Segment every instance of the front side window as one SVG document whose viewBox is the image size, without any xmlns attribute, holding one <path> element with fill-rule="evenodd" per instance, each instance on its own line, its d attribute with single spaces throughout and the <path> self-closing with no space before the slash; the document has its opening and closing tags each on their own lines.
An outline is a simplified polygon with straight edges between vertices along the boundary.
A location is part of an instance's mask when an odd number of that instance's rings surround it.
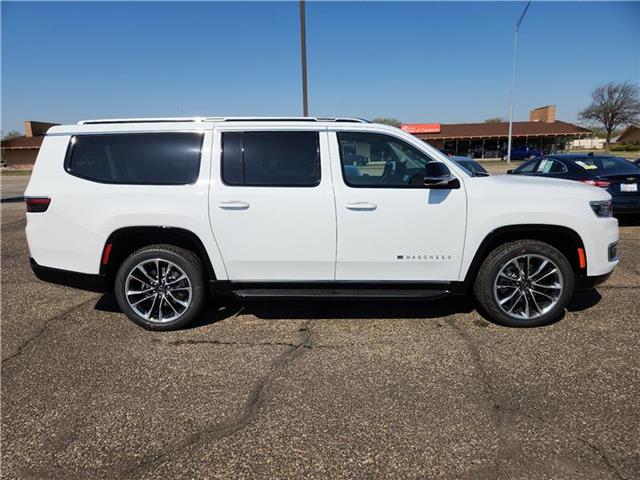
<svg viewBox="0 0 640 480">
<path fill-rule="evenodd" d="M 65 168 L 71 174 L 85 179 L 102 183 L 125 184 L 155 184 L 172 185 L 189 184 L 195 182 L 199 173 L 203 134 L 195 132 L 177 132 L 163 133 L 79 135 L 72 137 L 65 162 Z"/>
<path fill-rule="evenodd" d="M 538 165 L 540 161 L 539 159 L 534 159 L 526 162 L 516 169 L 515 172 L 519 174 L 530 174 L 535 172 Z"/>
<path fill-rule="evenodd" d="M 424 187 L 423 181 L 425 165 L 433 160 L 418 149 L 392 136 L 381 134 L 361 132 L 337 132 L 343 176 L 347 185 L 355 187 Z"/>
<path fill-rule="evenodd" d="M 317 186 L 320 182 L 320 162 L 318 132 L 299 132 L 223 132 L 222 137 L 222 179 L 225 184 L 235 186 L 260 186 L 305 187 Z"/>
</svg>

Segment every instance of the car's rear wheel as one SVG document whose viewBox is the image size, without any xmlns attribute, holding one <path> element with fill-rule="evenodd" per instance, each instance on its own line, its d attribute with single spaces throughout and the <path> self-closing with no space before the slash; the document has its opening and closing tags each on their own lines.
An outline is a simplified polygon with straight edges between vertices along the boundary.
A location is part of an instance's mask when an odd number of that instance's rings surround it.
<svg viewBox="0 0 640 480">
<path fill-rule="evenodd" d="M 528 327 L 545 325 L 560 319 L 573 294 L 575 282 L 575 275 L 567 258 L 555 248 L 543 242 L 534 240 L 518 240 L 501 246 L 492 251 L 482 264 L 475 283 L 475 295 L 480 305 L 493 320 L 500 324 L 515 327 Z"/>
<path fill-rule="evenodd" d="M 152 245 L 136 251 L 123 262 L 115 277 L 115 295 L 121 309 L 131 320 L 145 328 L 152 330 L 172 330 L 184 327 L 194 319 L 201 311 L 205 300 L 205 285 L 202 263 L 198 257 L 190 251 L 169 245 Z"/>
</svg>

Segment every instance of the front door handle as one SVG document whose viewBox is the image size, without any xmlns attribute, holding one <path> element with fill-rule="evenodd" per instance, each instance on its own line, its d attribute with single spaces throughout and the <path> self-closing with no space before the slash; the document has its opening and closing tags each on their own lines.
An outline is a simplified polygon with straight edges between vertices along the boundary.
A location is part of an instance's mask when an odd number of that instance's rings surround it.
<svg viewBox="0 0 640 480">
<path fill-rule="evenodd" d="M 228 201 L 224 202 L 219 202 L 218 206 L 222 209 L 229 210 L 245 210 L 249 208 L 250 204 L 246 202 L 240 201 Z"/>
<path fill-rule="evenodd" d="M 376 204 L 368 202 L 356 202 L 354 203 L 350 203 L 346 204 L 346 208 L 350 210 L 369 211 L 371 211 L 376 210 L 377 206 Z"/>
</svg>

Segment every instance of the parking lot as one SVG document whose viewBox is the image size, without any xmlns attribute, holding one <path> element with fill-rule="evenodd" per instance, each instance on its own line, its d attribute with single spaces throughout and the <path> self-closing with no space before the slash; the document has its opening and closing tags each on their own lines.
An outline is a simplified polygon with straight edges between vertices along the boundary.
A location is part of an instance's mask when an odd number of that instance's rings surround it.
<svg viewBox="0 0 640 480">
<path fill-rule="evenodd" d="M 41 283 L 30 272 L 24 230 L 24 206 L 20 203 L 2 203 L 2 478 L 422 478 L 526 478 L 635 479 L 640 475 L 640 225 L 631 223 L 621 227 L 620 267 L 598 291 L 576 295 L 564 320 L 543 329 L 510 329 L 490 324 L 475 311 L 472 302 L 456 298 L 430 302 L 405 301 L 271 302 L 211 307 L 194 327 L 173 333 L 154 333 L 138 328 L 119 312 L 112 298 Z"/>
</svg>

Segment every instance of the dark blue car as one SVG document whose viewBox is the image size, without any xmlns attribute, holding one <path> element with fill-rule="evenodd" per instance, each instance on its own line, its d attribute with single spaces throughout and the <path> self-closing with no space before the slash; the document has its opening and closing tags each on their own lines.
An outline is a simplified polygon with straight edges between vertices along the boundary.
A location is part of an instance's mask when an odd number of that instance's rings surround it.
<svg viewBox="0 0 640 480">
<path fill-rule="evenodd" d="M 515 174 L 566 179 L 579 181 L 606 189 L 611 194 L 614 213 L 619 214 L 640 214 L 640 167 L 629 161 L 619 157 L 603 155 L 583 154 L 555 154 L 533 159 L 524 163 L 514 170 L 510 170 L 508 173 Z"/>
<path fill-rule="evenodd" d="M 522 160 L 531 159 L 543 155 L 543 151 L 541 149 L 529 147 L 521 147 L 512 149 L 511 154 L 511 160 Z M 502 155 L 503 161 L 507 156 L 507 150 L 503 150 Z"/>
</svg>

